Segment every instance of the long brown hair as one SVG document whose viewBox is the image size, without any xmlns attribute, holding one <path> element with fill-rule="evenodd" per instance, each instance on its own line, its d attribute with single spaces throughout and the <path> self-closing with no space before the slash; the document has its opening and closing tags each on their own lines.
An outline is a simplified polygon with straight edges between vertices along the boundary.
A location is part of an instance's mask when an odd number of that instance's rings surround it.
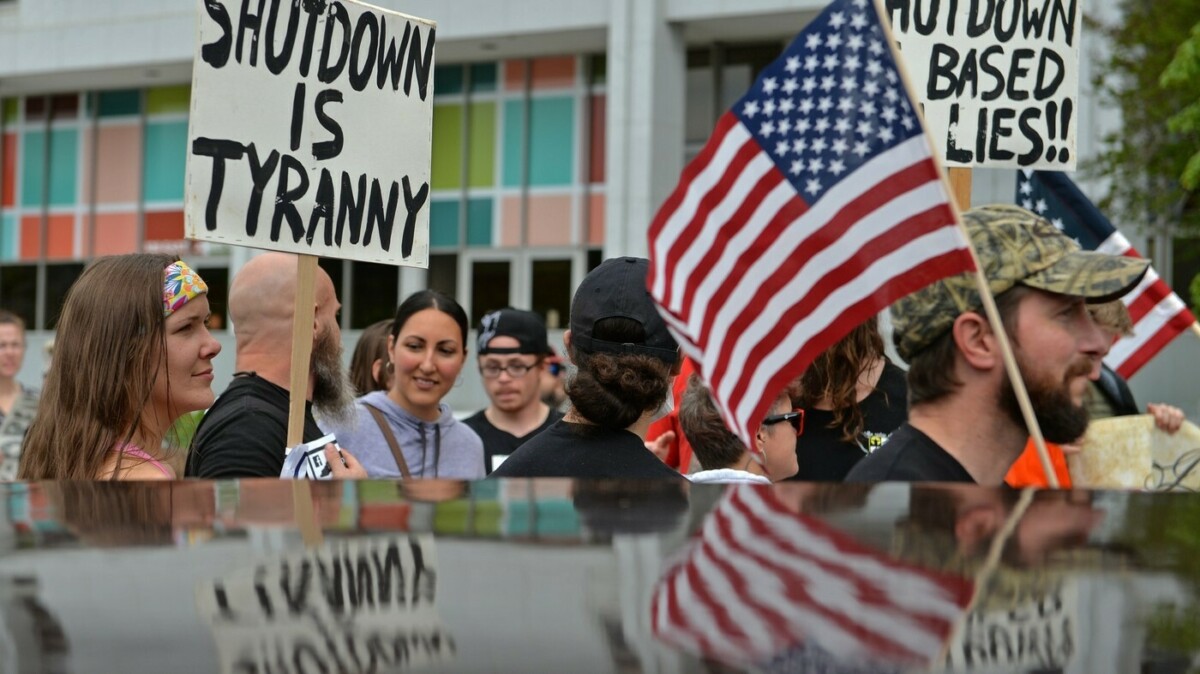
<svg viewBox="0 0 1200 674">
<path fill-rule="evenodd" d="M 878 318 L 873 316 L 823 353 L 805 371 L 800 380 L 800 390 L 793 401 L 796 406 L 809 409 L 825 399 L 831 405 L 833 413 L 831 428 L 841 428 L 843 442 L 854 442 L 863 429 L 865 422 L 857 401 L 857 385 L 861 376 L 884 355 L 884 344 L 878 329 Z"/>
<path fill-rule="evenodd" d="M 99 258 L 87 267 L 68 292 L 56 330 L 56 346 L 39 405 L 39 411 L 27 433 L 20 460 L 18 478 L 25 480 L 54 479 L 96 480 L 111 450 L 131 440 L 135 433 L 148 431 L 143 414 L 154 388 L 156 375 L 166 356 L 163 310 L 164 268 L 179 258 L 162 254 L 131 254 Z M 158 447 L 144 449 L 156 453 Z"/>
</svg>

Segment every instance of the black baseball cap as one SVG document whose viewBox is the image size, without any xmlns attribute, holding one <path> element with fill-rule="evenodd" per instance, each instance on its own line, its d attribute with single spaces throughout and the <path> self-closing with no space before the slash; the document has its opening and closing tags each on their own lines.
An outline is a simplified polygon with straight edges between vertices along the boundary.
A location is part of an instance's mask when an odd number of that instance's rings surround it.
<svg viewBox="0 0 1200 674">
<path fill-rule="evenodd" d="M 652 356 L 672 365 L 679 359 L 678 346 L 656 308 L 647 288 L 648 260 L 644 258 L 622 257 L 606 260 L 587 275 L 576 291 L 571 309 L 570 325 L 572 346 L 584 352 L 626 353 Z M 596 323 L 605 319 L 620 317 L 634 320 L 644 328 L 645 338 L 641 343 L 617 343 L 595 338 L 593 334 Z"/>
<path fill-rule="evenodd" d="M 540 316 L 534 312 L 510 308 L 505 308 L 487 313 L 481 320 L 477 344 L 478 355 L 495 354 L 532 354 L 540 356 L 545 355 L 549 350 L 546 327 Z M 500 348 L 488 346 L 492 339 L 502 336 L 512 337 L 518 341 L 519 346 Z"/>
</svg>

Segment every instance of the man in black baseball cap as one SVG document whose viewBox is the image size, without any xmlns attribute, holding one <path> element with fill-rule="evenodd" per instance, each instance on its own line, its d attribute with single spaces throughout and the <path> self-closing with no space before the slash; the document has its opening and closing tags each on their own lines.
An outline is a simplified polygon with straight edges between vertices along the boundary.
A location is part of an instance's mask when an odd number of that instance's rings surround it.
<svg viewBox="0 0 1200 674">
<path fill-rule="evenodd" d="M 647 259 L 627 257 L 607 260 L 587 275 L 575 293 L 571 308 L 570 329 L 563 335 L 568 357 L 577 368 L 566 388 L 572 406 L 563 420 L 520 447 L 493 475 L 505 477 L 649 478 L 683 479 L 648 450 L 644 441 L 649 424 L 663 411 L 680 358 L 677 345 L 646 289 Z"/>
<path fill-rule="evenodd" d="M 483 440 L 486 469 L 489 473 L 501 464 L 518 447 L 562 418 L 562 413 L 552 409 L 540 399 L 541 372 L 549 367 L 544 358 L 549 350 L 546 327 L 539 315 L 533 312 L 509 308 L 486 313 L 479 327 L 477 344 L 478 364 L 484 387 L 491 402 L 489 406 L 463 421 Z"/>
</svg>

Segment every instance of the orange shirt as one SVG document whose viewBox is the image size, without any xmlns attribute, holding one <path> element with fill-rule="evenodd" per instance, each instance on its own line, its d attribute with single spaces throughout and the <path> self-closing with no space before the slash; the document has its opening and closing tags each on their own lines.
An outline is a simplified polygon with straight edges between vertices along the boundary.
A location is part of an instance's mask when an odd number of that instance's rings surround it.
<svg viewBox="0 0 1200 674">
<path fill-rule="evenodd" d="M 1012 487 L 1019 488 L 1028 486 L 1039 487 L 1048 487 L 1049 483 L 1040 461 L 1032 437 L 1027 442 L 1023 452 L 1007 473 L 1005 481 Z M 1058 479 L 1060 488 L 1070 488 L 1072 484 L 1071 477 L 1067 468 L 1065 455 L 1060 445 L 1046 441 L 1047 451 L 1053 468 Z"/>
<path fill-rule="evenodd" d="M 682 363 L 680 374 L 675 378 L 672 394 L 674 405 L 672 410 L 667 416 L 652 423 L 647 432 L 646 440 L 651 441 L 668 431 L 674 431 L 676 439 L 664 460 L 666 464 L 682 473 L 687 474 L 693 455 L 690 443 L 684 435 L 678 420 L 678 410 L 682 394 L 686 387 L 688 377 L 696 370 L 693 361 L 685 357 Z"/>
</svg>

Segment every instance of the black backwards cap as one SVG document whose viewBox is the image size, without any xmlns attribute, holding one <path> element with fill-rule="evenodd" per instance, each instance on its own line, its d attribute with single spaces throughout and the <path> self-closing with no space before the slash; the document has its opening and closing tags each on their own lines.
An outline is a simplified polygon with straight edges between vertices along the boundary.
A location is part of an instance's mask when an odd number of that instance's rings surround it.
<svg viewBox="0 0 1200 674">
<path fill-rule="evenodd" d="M 587 275 L 576 291 L 571 308 L 570 326 L 572 346 L 586 353 L 638 354 L 651 356 L 672 365 L 679 359 L 678 346 L 656 308 L 647 288 L 648 260 L 643 258 L 623 257 L 606 260 Z M 641 343 L 618 343 L 594 338 L 594 328 L 598 322 L 610 318 L 626 318 L 637 322 L 644 328 L 645 338 Z"/>
<path fill-rule="evenodd" d="M 539 315 L 534 312 L 510 308 L 505 308 L 487 313 L 481 320 L 477 344 L 478 355 L 497 354 L 531 354 L 542 356 L 549 352 L 546 327 Z M 518 347 L 497 348 L 487 346 L 492 339 L 503 336 L 513 337 L 519 343 Z"/>
</svg>

